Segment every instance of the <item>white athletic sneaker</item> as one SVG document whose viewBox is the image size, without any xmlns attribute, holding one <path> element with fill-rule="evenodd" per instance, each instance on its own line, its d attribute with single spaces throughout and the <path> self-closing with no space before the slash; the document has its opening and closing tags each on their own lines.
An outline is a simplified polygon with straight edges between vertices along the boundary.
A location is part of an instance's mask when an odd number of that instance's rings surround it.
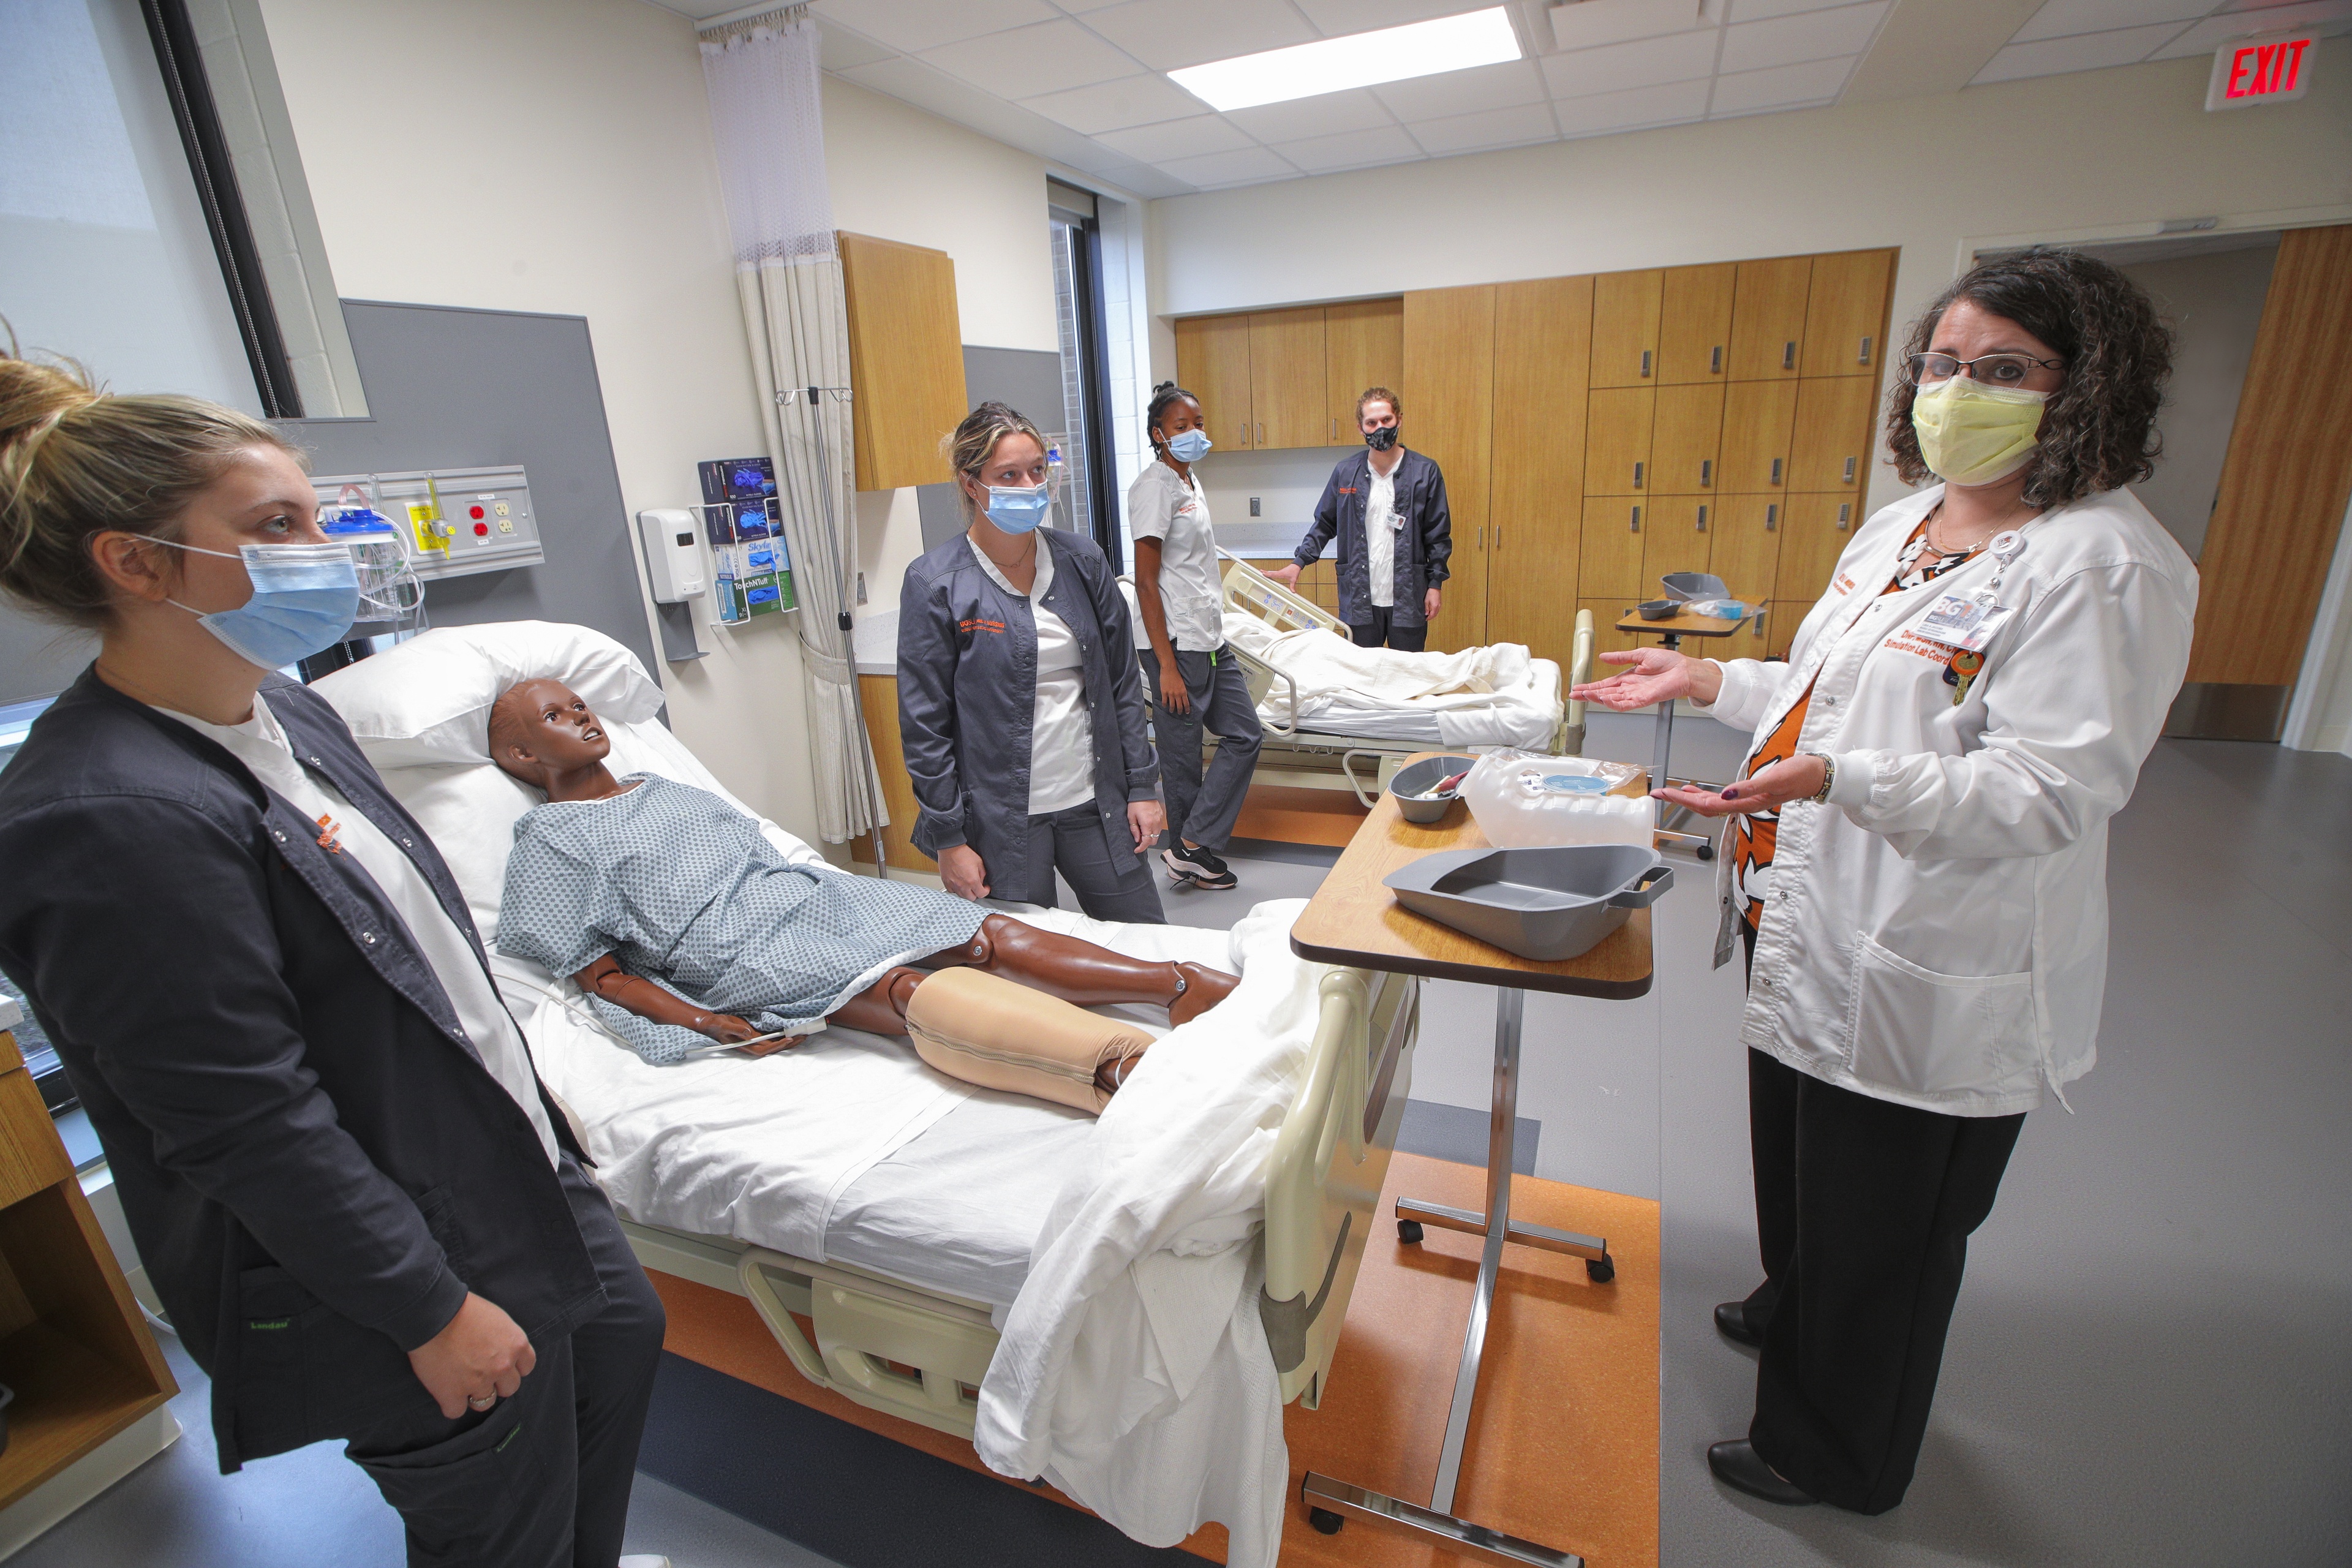
<svg viewBox="0 0 2352 1568">
<path fill-rule="evenodd" d="M 671 1560 L 665 1555 L 650 1554 L 630 1554 L 620 1557 L 617 1562 L 617 1568 L 672 1568 Z"/>
</svg>

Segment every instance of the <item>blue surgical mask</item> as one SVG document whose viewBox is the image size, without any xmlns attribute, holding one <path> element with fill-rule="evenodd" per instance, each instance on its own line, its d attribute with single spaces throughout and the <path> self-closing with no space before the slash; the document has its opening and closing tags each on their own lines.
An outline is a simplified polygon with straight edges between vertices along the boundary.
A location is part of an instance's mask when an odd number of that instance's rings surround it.
<svg viewBox="0 0 2352 1568">
<path fill-rule="evenodd" d="M 1018 534 L 1033 531 L 1044 521 L 1053 501 L 1046 486 L 1042 484 L 1033 488 L 989 487 L 988 518 L 998 527 L 1008 533 Z"/>
<path fill-rule="evenodd" d="M 1213 443 L 1206 432 L 1196 428 L 1180 433 L 1167 440 L 1166 447 L 1170 454 L 1179 461 L 1188 464 L 1199 460 L 1211 449 Z"/>
<path fill-rule="evenodd" d="M 278 669 L 345 639 L 359 608 L 360 593 L 354 559 L 343 543 L 246 544 L 236 554 L 157 540 L 176 549 L 243 561 L 253 589 L 249 601 L 235 609 L 207 614 L 175 601 L 166 601 L 198 616 L 205 627 L 239 657 L 264 669 Z"/>
</svg>

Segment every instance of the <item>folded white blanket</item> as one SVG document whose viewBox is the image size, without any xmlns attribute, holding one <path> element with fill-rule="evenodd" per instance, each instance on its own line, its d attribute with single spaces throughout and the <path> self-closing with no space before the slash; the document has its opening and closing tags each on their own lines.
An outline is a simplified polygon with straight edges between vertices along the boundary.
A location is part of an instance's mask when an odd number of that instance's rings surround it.
<svg viewBox="0 0 2352 1568">
<path fill-rule="evenodd" d="M 1549 744 L 1561 718 L 1557 665 L 1532 658 L 1524 646 L 1499 642 L 1447 654 L 1359 647 L 1349 639 L 1318 626 L 1279 633 L 1254 616 L 1234 616 L 1227 618 L 1228 640 L 1289 677 L 1297 689 L 1277 681 L 1258 706 L 1262 722 L 1277 729 L 1299 728 L 1404 741 L 1432 740 L 1442 745 L 1501 744 L 1539 748 Z"/>
<path fill-rule="evenodd" d="M 1288 1474 L 1277 1379 L 1256 1309 L 1265 1168 L 1306 1066 L 1324 970 L 1291 954 L 1286 937 L 1303 901 L 1262 903 L 1232 930 L 1232 957 L 1243 983 L 1223 1004 L 1159 1042 L 1100 1117 L 1087 1164 L 1068 1180 L 1036 1241 L 1027 1282 L 1009 1312 L 980 1397 L 976 1449 L 993 1468 L 1017 1478 L 1044 1476 L 1144 1543 L 1171 1546 L 1211 1520 L 1229 1527 L 1233 1568 L 1271 1568 L 1278 1553 Z"/>
</svg>

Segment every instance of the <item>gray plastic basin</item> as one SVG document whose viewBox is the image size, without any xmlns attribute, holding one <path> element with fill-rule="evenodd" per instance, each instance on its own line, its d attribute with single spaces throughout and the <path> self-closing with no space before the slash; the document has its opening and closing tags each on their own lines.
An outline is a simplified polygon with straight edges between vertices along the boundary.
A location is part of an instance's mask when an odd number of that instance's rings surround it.
<svg viewBox="0 0 2352 1568">
<path fill-rule="evenodd" d="M 1383 879 L 1405 908 L 1523 957 L 1549 963 L 1581 955 L 1615 931 L 1632 910 L 1646 907 L 1673 884 L 1672 868 L 1652 848 L 1630 845 L 1579 845 L 1527 848 L 1449 851 L 1423 857 Z"/>
<path fill-rule="evenodd" d="M 1399 770 L 1391 781 L 1390 793 L 1396 798 L 1400 813 L 1407 821 L 1425 825 L 1440 821 L 1458 796 L 1434 801 L 1411 798 L 1423 793 L 1452 774 L 1467 771 L 1478 760 L 1475 756 L 1448 754 L 1423 759 Z"/>
<path fill-rule="evenodd" d="M 1728 588 L 1723 579 L 1711 574 L 1680 572 L 1665 574 L 1660 580 L 1667 598 L 1685 602 L 1728 597 Z"/>
</svg>

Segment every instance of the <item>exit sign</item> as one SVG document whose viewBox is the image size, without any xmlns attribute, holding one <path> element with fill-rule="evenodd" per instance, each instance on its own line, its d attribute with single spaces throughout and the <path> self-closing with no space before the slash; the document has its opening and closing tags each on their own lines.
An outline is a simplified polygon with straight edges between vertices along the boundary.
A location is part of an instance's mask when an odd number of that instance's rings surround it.
<svg viewBox="0 0 2352 1568">
<path fill-rule="evenodd" d="M 2286 101 L 2303 97 L 2310 79 L 2311 57 L 2318 35 L 2315 32 L 2301 32 L 2231 42 L 2217 48 L 2205 106 L 2211 110 Z"/>
</svg>

